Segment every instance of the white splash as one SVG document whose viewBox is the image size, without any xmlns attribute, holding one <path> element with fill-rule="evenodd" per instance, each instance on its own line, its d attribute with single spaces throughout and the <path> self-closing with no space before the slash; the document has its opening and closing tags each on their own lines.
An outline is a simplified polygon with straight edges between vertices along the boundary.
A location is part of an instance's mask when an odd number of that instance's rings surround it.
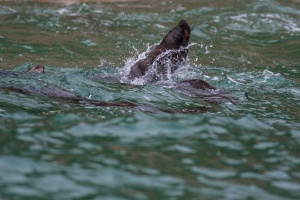
<svg viewBox="0 0 300 200">
<path fill-rule="evenodd" d="M 213 47 L 212 43 L 205 45 L 201 42 L 200 44 L 192 42 L 186 47 L 182 47 L 176 50 L 168 50 L 164 52 L 157 56 L 155 60 L 145 76 L 136 78 L 134 80 L 130 80 L 127 78 L 133 65 L 141 60 L 146 58 L 148 54 L 158 43 L 151 45 L 147 44 L 147 50 L 141 53 L 139 53 L 137 49 L 133 47 L 134 52 L 134 56 L 127 58 L 125 62 L 125 66 L 119 70 L 119 74 L 121 79 L 121 82 L 139 85 L 144 85 L 150 82 L 148 81 L 153 79 L 154 76 L 159 82 L 168 82 L 168 85 L 172 85 L 176 79 L 186 78 L 188 72 L 191 78 L 193 72 L 189 69 L 192 67 L 188 56 L 184 59 L 178 58 L 177 62 L 174 62 L 174 55 L 181 51 L 188 51 L 192 47 L 196 47 L 198 51 L 200 49 L 204 49 L 204 53 L 207 54 L 209 53 L 209 49 Z M 195 58 L 196 61 L 200 60 L 200 58 Z M 199 77 L 199 71 L 196 76 Z M 161 68 L 161 66 L 162 65 L 165 67 Z M 193 65 L 199 65 L 198 63 Z"/>
<path fill-rule="evenodd" d="M 262 72 L 263 79 L 266 80 L 270 79 L 272 77 L 276 76 L 280 76 L 280 73 L 278 73 L 274 74 L 274 73 L 266 69 Z"/>
<path fill-rule="evenodd" d="M 174 68 L 179 68 L 185 64 L 187 59 L 178 59 L 178 61 L 174 63 L 174 59 L 172 56 L 178 52 L 182 51 L 186 51 L 191 45 L 187 47 L 181 47 L 180 49 L 176 50 L 168 50 L 164 52 L 157 56 L 157 57 L 150 68 L 145 76 L 136 78 L 133 80 L 129 80 L 127 77 L 130 72 L 132 66 L 139 61 L 146 58 L 148 53 L 155 47 L 158 43 L 155 44 L 150 46 L 148 43 L 147 49 L 146 51 L 139 54 L 137 49 L 134 47 L 135 54 L 137 54 L 137 58 L 133 57 L 127 58 L 125 62 L 125 66 L 121 69 L 120 69 L 119 73 L 121 77 L 121 81 L 127 83 L 142 85 L 149 83 L 149 80 L 153 79 L 153 77 L 157 77 L 159 79 L 165 79 L 170 80 L 174 79 L 172 78 L 174 73 Z M 162 69 L 158 66 L 161 66 L 162 64 L 164 65 L 164 69 L 166 69 L 166 73 L 161 73 Z"/>
</svg>

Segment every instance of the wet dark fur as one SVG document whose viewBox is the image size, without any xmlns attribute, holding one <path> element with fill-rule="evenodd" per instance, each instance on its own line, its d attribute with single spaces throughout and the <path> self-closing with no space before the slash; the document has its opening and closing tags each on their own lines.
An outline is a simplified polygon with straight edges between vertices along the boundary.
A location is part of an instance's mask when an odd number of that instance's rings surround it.
<svg viewBox="0 0 300 200">
<path fill-rule="evenodd" d="M 132 80 L 146 75 L 150 70 L 155 71 L 151 76 L 149 82 L 154 81 L 158 79 L 160 75 L 166 75 L 168 68 L 167 70 L 166 62 L 167 60 L 171 61 L 171 72 L 173 72 L 178 68 L 179 64 L 183 62 L 186 58 L 188 53 L 187 44 L 188 46 L 191 31 L 190 27 L 185 20 L 181 20 L 179 24 L 174 28 L 168 32 L 168 33 L 163 39 L 159 45 L 155 46 L 147 56 L 146 58 L 141 60 L 137 62 L 132 66 L 128 75 L 128 79 Z M 164 55 L 162 54 L 169 50 L 173 50 L 168 54 Z"/>
</svg>

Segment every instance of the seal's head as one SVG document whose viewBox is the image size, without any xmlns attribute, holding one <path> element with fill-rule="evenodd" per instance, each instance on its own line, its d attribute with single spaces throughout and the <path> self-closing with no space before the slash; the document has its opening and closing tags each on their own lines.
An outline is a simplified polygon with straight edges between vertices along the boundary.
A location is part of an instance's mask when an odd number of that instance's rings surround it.
<svg viewBox="0 0 300 200">
<path fill-rule="evenodd" d="M 27 71 L 27 72 L 32 73 L 44 73 L 44 66 L 40 65 L 36 65 L 34 66 Z"/>
<path fill-rule="evenodd" d="M 144 76 L 147 83 L 148 82 L 152 82 L 161 79 L 165 79 L 170 69 L 172 74 L 186 59 L 188 52 L 188 48 L 179 48 L 182 47 L 187 47 L 189 42 L 191 31 L 190 27 L 186 21 L 187 20 L 181 20 L 178 25 L 168 32 L 168 33 L 163 39 L 160 44 L 155 46 L 149 53 L 146 58 L 138 61 L 131 66 L 128 75 L 128 79 L 132 80 L 138 77 Z"/>
<path fill-rule="evenodd" d="M 160 45 L 164 46 L 167 49 L 179 49 L 180 46 L 184 46 L 184 47 L 188 45 L 191 32 L 190 26 L 188 24 L 186 20 L 181 20 L 179 24 L 176 27 L 169 31 L 169 32 L 164 38 L 161 42 Z"/>
</svg>

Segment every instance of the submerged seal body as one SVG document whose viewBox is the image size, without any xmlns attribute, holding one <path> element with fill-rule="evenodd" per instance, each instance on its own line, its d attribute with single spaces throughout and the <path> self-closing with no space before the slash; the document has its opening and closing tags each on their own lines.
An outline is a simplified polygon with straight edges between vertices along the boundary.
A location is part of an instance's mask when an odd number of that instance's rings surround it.
<svg viewBox="0 0 300 200">
<path fill-rule="evenodd" d="M 151 73 L 149 83 L 162 78 L 168 71 L 173 72 L 177 69 L 182 62 L 186 60 L 188 52 L 187 46 L 188 46 L 191 30 L 186 20 L 181 20 L 179 24 L 171 30 L 167 34 L 160 43 L 160 44 L 155 46 L 150 52 L 145 59 L 140 60 L 133 65 L 130 69 L 129 73 L 127 77 L 130 81 L 131 80 L 142 77 Z"/>
</svg>

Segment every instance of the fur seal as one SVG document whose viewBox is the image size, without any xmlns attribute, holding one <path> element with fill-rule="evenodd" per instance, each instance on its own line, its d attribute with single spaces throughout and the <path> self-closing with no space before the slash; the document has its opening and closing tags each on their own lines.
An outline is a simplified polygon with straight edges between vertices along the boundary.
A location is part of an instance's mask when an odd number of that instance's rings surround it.
<svg viewBox="0 0 300 200">
<path fill-rule="evenodd" d="M 134 80 L 135 78 L 146 77 L 145 75 L 149 75 L 149 83 L 164 78 L 168 71 L 174 72 L 179 66 L 184 60 L 185 62 L 188 52 L 187 46 L 189 42 L 191 31 L 190 27 L 186 20 L 181 20 L 178 25 L 171 30 L 167 34 L 160 43 L 160 44 L 155 46 L 150 52 L 145 59 L 140 60 L 131 66 L 129 73 L 126 77 L 130 80 Z"/>
<path fill-rule="evenodd" d="M 146 82 L 153 82 L 161 79 L 165 79 L 168 73 L 172 73 L 186 60 L 188 52 L 188 47 L 191 31 L 190 27 L 185 20 L 181 20 L 179 24 L 171 30 L 168 33 L 159 44 L 152 49 L 145 59 L 140 60 L 131 66 L 130 70 L 127 76 L 128 80 L 133 80 L 137 78 L 142 78 L 147 79 Z M 177 113 L 199 113 L 207 111 L 207 106 L 202 106 L 191 108 L 178 109 L 162 108 L 144 105 L 140 105 L 135 103 L 125 101 L 115 102 L 108 102 L 99 100 L 95 100 L 83 97 L 59 88 L 47 87 L 43 86 L 39 87 L 31 86 L 11 87 L 0 87 L 0 90 L 17 92 L 20 93 L 28 93 L 44 95 L 70 102 L 86 106 L 106 106 L 132 108 L 140 111 L 156 113 L 158 112 Z M 180 81 L 174 88 L 175 90 L 192 97 L 196 97 L 209 102 L 220 102 L 225 99 L 232 101 L 229 92 L 218 92 L 215 87 L 205 81 L 198 79 Z M 0 75 L 4 76 L 8 75 L 17 76 L 27 74 L 37 74 L 44 73 L 44 66 L 40 65 L 36 65 L 25 72 L 17 72 L 0 70 Z M 100 78 L 109 82 L 114 82 L 114 77 L 110 81 L 102 77 Z M 129 84 L 125 84 L 125 86 L 136 87 L 133 85 Z M 117 84 L 124 84 L 117 81 L 116 81 Z"/>
<path fill-rule="evenodd" d="M 24 72 L 10 71 L 4 70 L 0 70 L 0 76 L 19 76 L 29 74 L 39 74 L 44 73 L 44 66 L 42 65 L 36 65 L 32 67 L 28 70 Z"/>
</svg>

